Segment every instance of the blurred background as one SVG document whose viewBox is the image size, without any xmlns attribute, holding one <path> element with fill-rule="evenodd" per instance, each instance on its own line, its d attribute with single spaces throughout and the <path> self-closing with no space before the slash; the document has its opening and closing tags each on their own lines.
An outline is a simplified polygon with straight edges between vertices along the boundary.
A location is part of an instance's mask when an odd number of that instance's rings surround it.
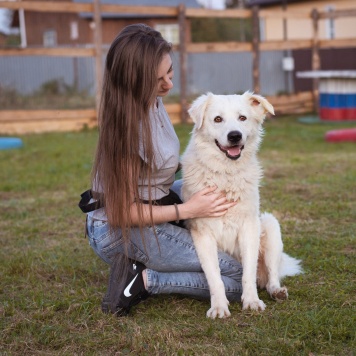
<svg viewBox="0 0 356 356">
<path fill-rule="evenodd" d="M 297 74 L 308 71 L 356 71 L 356 4 L 354 0 L 182 0 L 78 0 L 68 1 L 54 0 L 50 1 L 0 1 L 0 133 L 18 133 L 60 130 L 75 130 L 96 125 L 96 109 L 100 96 L 101 79 L 107 49 L 119 31 L 128 24 L 143 22 L 160 31 L 165 38 L 173 44 L 174 86 L 166 102 L 173 123 L 188 121 L 186 110 L 193 98 L 208 91 L 218 94 L 232 94 L 252 90 L 269 98 L 279 114 L 318 113 L 320 109 L 319 91 L 320 77 L 301 77 Z"/>
</svg>

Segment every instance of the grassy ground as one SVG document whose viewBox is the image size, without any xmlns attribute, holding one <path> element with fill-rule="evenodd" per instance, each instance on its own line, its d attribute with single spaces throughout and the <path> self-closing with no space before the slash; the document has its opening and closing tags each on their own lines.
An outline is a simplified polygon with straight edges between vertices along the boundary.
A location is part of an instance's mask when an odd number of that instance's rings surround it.
<svg viewBox="0 0 356 356">
<path fill-rule="evenodd" d="M 266 173 L 261 188 L 261 209 L 274 212 L 280 220 L 284 236 L 285 250 L 292 255 L 303 260 L 304 275 L 286 279 L 285 283 L 289 288 L 290 299 L 283 303 L 274 303 L 263 290 L 260 295 L 267 305 L 266 312 L 242 312 L 240 304 L 231 304 L 232 317 L 225 320 L 211 320 L 204 317 L 210 303 L 176 296 L 153 297 L 136 307 L 130 317 L 118 319 L 100 312 L 100 300 L 106 288 L 108 269 L 93 253 L 84 237 L 84 217 L 77 207 L 80 193 L 88 188 L 92 157 L 97 136 L 95 131 L 85 131 L 78 133 L 58 133 L 23 136 L 24 148 L 0 152 L 0 355 L 118 355 L 122 354 L 143 355 L 354 355 L 356 315 L 355 311 L 356 147 L 354 143 L 331 144 L 324 141 L 324 133 L 328 130 L 352 125 L 301 124 L 296 117 L 284 117 L 265 122 L 266 133 L 260 155 Z M 190 126 L 176 126 L 183 148 L 189 137 Z"/>
</svg>

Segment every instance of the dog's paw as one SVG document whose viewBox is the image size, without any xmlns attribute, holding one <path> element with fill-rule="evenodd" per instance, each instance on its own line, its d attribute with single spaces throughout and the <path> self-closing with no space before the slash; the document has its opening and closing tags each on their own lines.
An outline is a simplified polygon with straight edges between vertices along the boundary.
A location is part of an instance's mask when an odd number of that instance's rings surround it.
<svg viewBox="0 0 356 356">
<path fill-rule="evenodd" d="M 216 317 L 223 318 L 229 317 L 231 315 L 228 307 L 229 303 L 229 302 L 224 294 L 222 296 L 218 293 L 216 294 L 211 295 L 211 307 L 207 312 L 207 314 L 206 314 L 208 318 L 215 319 Z"/>
<path fill-rule="evenodd" d="M 241 309 L 245 310 L 249 309 L 254 310 L 259 310 L 264 311 L 266 307 L 265 303 L 261 300 L 260 299 L 257 299 L 253 300 L 248 300 L 250 301 L 244 300 L 243 303 L 243 308 Z"/>
<path fill-rule="evenodd" d="M 288 292 L 286 287 L 281 287 L 276 289 L 271 293 L 270 294 L 272 298 L 273 299 L 277 301 L 283 301 L 287 299 L 288 299 Z"/>
<path fill-rule="evenodd" d="M 215 319 L 216 317 L 223 318 L 230 317 L 231 314 L 227 306 L 217 306 L 209 309 L 206 314 L 208 318 Z"/>
</svg>

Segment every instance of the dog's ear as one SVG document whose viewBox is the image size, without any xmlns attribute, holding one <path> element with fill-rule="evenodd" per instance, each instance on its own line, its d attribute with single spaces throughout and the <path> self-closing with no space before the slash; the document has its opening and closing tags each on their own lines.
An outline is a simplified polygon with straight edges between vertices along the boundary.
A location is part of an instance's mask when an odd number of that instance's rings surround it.
<svg viewBox="0 0 356 356">
<path fill-rule="evenodd" d="M 202 95 L 195 100 L 192 104 L 188 112 L 194 123 L 195 123 L 196 129 L 200 129 L 203 123 L 204 116 L 207 106 L 209 99 L 213 94 L 209 92 L 209 93 Z"/>
<path fill-rule="evenodd" d="M 263 110 L 263 114 L 269 113 L 273 115 L 274 115 L 274 109 L 267 99 L 260 95 L 254 94 L 250 92 L 247 92 L 243 94 L 246 95 L 247 95 L 251 106 L 255 108 L 256 109 L 261 109 Z"/>
</svg>

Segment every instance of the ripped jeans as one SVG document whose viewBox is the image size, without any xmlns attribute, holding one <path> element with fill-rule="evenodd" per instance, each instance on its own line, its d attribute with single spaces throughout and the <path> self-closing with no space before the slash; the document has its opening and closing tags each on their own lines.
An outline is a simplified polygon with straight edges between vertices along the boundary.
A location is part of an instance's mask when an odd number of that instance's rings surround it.
<svg viewBox="0 0 356 356">
<path fill-rule="evenodd" d="M 129 258 L 143 263 L 147 268 L 147 289 L 150 294 L 169 294 L 176 293 L 197 298 L 209 299 L 210 295 L 208 283 L 200 264 L 192 238 L 188 230 L 168 223 L 164 223 L 143 229 L 144 237 L 144 243 L 139 228 L 132 228 L 130 234 L 130 242 L 128 247 L 124 245 L 123 239 L 120 231 L 110 231 L 107 221 L 96 220 L 88 215 L 87 222 L 87 232 L 90 245 L 101 259 L 110 264 L 117 253 L 126 253 Z M 241 301 L 242 289 L 242 265 L 226 253 L 219 251 L 218 256 L 221 274 L 228 301 Z"/>
</svg>

